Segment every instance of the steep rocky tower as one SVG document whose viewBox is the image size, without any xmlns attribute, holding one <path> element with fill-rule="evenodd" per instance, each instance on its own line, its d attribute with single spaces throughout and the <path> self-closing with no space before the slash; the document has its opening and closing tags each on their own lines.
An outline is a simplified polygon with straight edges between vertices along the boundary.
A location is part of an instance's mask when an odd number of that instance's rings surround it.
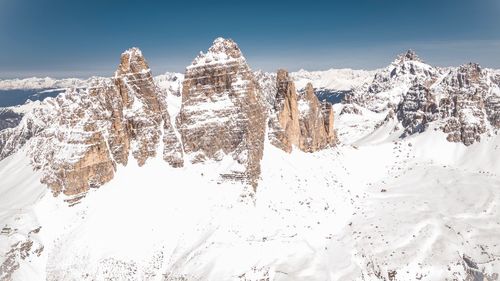
<svg viewBox="0 0 500 281">
<path fill-rule="evenodd" d="M 307 84 L 304 94 L 298 96 L 294 83 L 289 76 L 287 70 L 278 70 L 277 77 L 277 91 L 273 109 L 269 121 L 269 136 L 271 143 L 289 153 L 294 146 L 305 152 L 313 152 L 323 149 L 336 143 L 336 134 L 334 128 L 334 113 L 331 104 L 325 103 L 320 103 L 314 92 L 312 84 Z"/>
<path fill-rule="evenodd" d="M 324 118 L 324 124 L 327 138 L 326 136 L 327 141 L 329 144 L 333 144 L 337 143 L 337 136 L 334 124 L 334 112 L 332 104 L 324 100 L 321 104 L 322 113 Z"/>
<path fill-rule="evenodd" d="M 155 156 L 160 137 L 163 135 L 163 140 L 164 144 L 163 155 L 164 160 L 173 166 L 178 167 L 183 165 L 182 150 L 180 143 L 176 136 L 171 124 L 170 118 L 167 109 L 166 99 L 154 83 L 152 74 L 140 50 L 136 48 L 132 48 L 122 54 L 120 66 L 115 74 L 115 83 L 119 89 L 124 105 L 124 115 L 129 127 L 129 133 L 132 137 L 131 142 L 133 156 L 137 159 L 139 165 L 142 166 L 145 162 L 147 158 Z"/>
<path fill-rule="evenodd" d="M 300 138 L 299 147 L 302 151 L 309 152 L 314 152 L 325 148 L 335 144 L 336 139 L 333 124 L 333 110 L 331 106 L 329 108 L 325 105 L 326 111 L 323 111 L 323 107 L 314 93 L 314 89 L 311 83 L 307 83 L 305 90 L 305 93 L 300 96 L 298 103 L 300 130 L 301 131 Z M 328 115 L 324 115 L 324 113 L 328 113 Z"/>
<path fill-rule="evenodd" d="M 46 99 L 41 105 L 25 115 L 18 127 L 1 131 L 0 156 L 3 158 L 15 152 L 26 144 L 26 150 L 34 168 L 42 171 L 42 182 L 47 184 L 55 194 L 62 192 L 69 196 L 83 193 L 92 187 L 98 187 L 112 179 L 118 165 L 127 165 L 129 153 L 136 159 L 139 165 L 143 165 L 149 157 L 155 157 L 163 132 L 164 146 L 164 158 L 173 166 L 182 165 L 182 153 L 179 141 L 175 139 L 175 135 L 162 94 L 155 86 L 150 70 L 139 49 L 133 48 L 122 54 L 119 67 L 113 79 L 97 79 L 85 90 L 69 90 L 55 98 Z"/>
<path fill-rule="evenodd" d="M 281 69 L 277 71 L 276 87 L 277 91 L 276 93 L 273 110 L 273 114 L 271 114 L 269 122 L 270 132 L 269 136 L 272 144 L 287 152 L 291 152 L 293 145 L 298 146 L 300 139 L 300 131 L 299 116 L 297 98 L 298 98 L 294 83 L 289 76 L 286 70 Z"/>
<path fill-rule="evenodd" d="M 254 76 L 236 43 L 229 39 L 217 38 L 209 49 L 207 53 L 200 53 L 186 70 L 182 93 L 182 106 L 176 121 L 182 140 L 184 151 L 193 163 L 200 162 L 210 159 L 221 160 L 225 155 L 229 155 L 240 163 L 242 167 L 234 167 L 225 177 L 247 181 L 255 187 L 260 173 L 260 163 L 263 153 L 263 149 L 266 114 L 263 101 Z"/>
</svg>

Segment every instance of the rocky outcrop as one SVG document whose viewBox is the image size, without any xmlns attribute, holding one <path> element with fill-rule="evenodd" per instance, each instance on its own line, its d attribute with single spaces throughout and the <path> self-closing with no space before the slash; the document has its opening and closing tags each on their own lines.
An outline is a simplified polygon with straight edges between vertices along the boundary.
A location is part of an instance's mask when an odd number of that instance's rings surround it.
<svg viewBox="0 0 500 281">
<path fill-rule="evenodd" d="M 133 48 L 122 54 L 119 67 L 112 79 L 95 79 L 88 88 L 83 90 L 71 89 L 55 98 L 46 99 L 42 104 L 26 114 L 17 128 L 5 130 L 0 138 L 0 153 L 3 158 L 17 151 L 25 144 L 27 152 L 35 169 L 42 170 L 42 182 L 47 184 L 55 194 L 62 192 L 67 195 L 74 195 L 86 192 L 89 188 L 98 187 L 112 179 L 118 165 L 127 165 L 130 154 L 134 157 L 139 165 L 143 165 L 149 157 L 155 157 L 162 139 L 165 145 L 163 149 L 163 158 L 175 167 L 183 164 L 181 147 L 170 121 L 165 99 L 155 85 L 151 72 L 139 49 Z"/>
<path fill-rule="evenodd" d="M 291 152 L 294 145 L 298 147 L 300 142 L 300 129 L 298 103 L 298 97 L 294 83 L 289 76 L 287 71 L 281 69 L 277 71 L 276 87 L 277 91 L 276 91 L 273 110 L 270 117 L 269 124 L 270 132 L 269 137 L 272 144 L 287 152 Z"/>
<path fill-rule="evenodd" d="M 20 122 L 22 118 L 22 114 L 20 114 L 8 108 L 0 108 L 0 131 L 4 130 L 4 129 L 16 127 Z"/>
<path fill-rule="evenodd" d="M 430 122 L 436 121 L 436 126 L 441 128 L 443 132 L 447 134 L 447 140 L 453 142 L 461 142 L 466 145 L 470 145 L 480 140 L 482 135 L 488 131 L 488 126 L 498 130 L 498 96 L 495 94 L 497 87 L 489 78 L 488 71 L 482 70 L 479 65 L 470 63 L 448 71 L 441 80 L 428 87 L 416 81 L 414 86 L 409 89 L 398 106 L 397 115 L 404 129 L 403 137 L 419 132 L 423 132 L 428 126 Z"/>
<path fill-rule="evenodd" d="M 260 173 L 260 162 L 263 152 L 266 112 L 263 99 L 258 90 L 258 86 L 254 76 L 236 43 L 229 39 L 217 38 L 209 49 L 207 53 L 201 53 L 186 70 L 182 93 L 182 106 L 176 121 L 182 140 L 184 151 L 192 163 L 210 160 L 220 160 L 227 155 L 239 162 L 240 167 L 235 166 L 225 177 L 235 179 L 240 179 L 246 181 L 255 187 Z"/>
<path fill-rule="evenodd" d="M 423 132 L 427 128 L 428 124 L 438 118 L 438 107 L 436 103 L 435 98 L 430 92 L 429 88 L 421 84 L 416 84 L 412 86 L 404 97 L 402 102 L 398 105 L 397 112 L 397 117 L 404 129 L 403 137 L 417 133 Z"/>
<path fill-rule="evenodd" d="M 488 129 L 488 122 L 496 129 L 500 128 L 495 123 L 497 110 L 495 111 L 497 95 L 492 93 L 492 85 L 487 72 L 481 69 L 480 65 L 471 63 L 452 70 L 448 74 L 440 83 L 435 86 L 435 90 L 436 94 L 442 97 L 439 102 L 441 118 L 443 119 L 442 131 L 448 134 L 447 139 L 453 142 L 461 142 L 466 145 L 470 145 L 477 141 L 480 141 L 481 137 Z"/>
<path fill-rule="evenodd" d="M 320 103 L 314 92 L 312 84 L 308 83 L 305 89 L 305 93 L 300 96 L 298 103 L 300 122 L 300 136 L 299 147 L 302 151 L 309 152 L 314 152 L 335 144 L 336 140 L 336 136 L 334 128 L 334 113 L 331 105 L 327 102 Z"/>
<path fill-rule="evenodd" d="M 388 109 L 395 109 L 402 100 L 407 91 L 416 83 L 422 84 L 424 86 L 429 87 L 436 81 L 440 74 L 440 70 L 429 65 L 423 62 L 414 51 L 408 50 L 407 52 L 400 55 L 387 67 L 376 72 L 372 81 L 346 94 L 344 102 L 350 104 L 356 104 L 376 112 L 382 112 Z"/>
<path fill-rule="evenodd" d="M 500 129 L 500 96 L 496 95 L 491 95 L 485 99 L 485 107 L 487 116 L 489 121 L 494 128 Z"/>
<path fill-rule="evenodd" d="M 461 142 L 468 146 L 480 140 L 482 135 L 500 128 L 500 116 L 499 112 L 500 96 L 499 82 L 497 83 L 498 75 L 491 71 L 483 69 L 477 64 L 471 63 L 455 68 L 435 68 L 425 64 L 412 50 L 399 56 L 390 66 L 377 72 L 373 81 L 347 95 L 344 102 L 349 105 L 355 105 L 364 107 L 376 112 L 386 111 L 397 116 L 403 129 L 402 137 L 425 131 L 432 123 L 447 134 L 447 139 L 452 142 Z M 390 115 L 385 120 L 391 120 Z"/>
<path fill-rule="evenodd" d="M 274 104 L 269 122 L 269 137 L 272 144 L 287 152 L 291 152 L 294 146 L 305 152 L 312 152 L 323 149 L 336 143 L 336 134 L 334 128 L 334 113 L 331 104 L 326 102 L 320 103 L 314 92 L 312 85 L 310 83 L 306 86 L 305 91 L 300 97 L 296 92 L 294 83 L 289 76 L 287 70 L 278 70 L 277 77 L 277 91 Z"/>
</svg>

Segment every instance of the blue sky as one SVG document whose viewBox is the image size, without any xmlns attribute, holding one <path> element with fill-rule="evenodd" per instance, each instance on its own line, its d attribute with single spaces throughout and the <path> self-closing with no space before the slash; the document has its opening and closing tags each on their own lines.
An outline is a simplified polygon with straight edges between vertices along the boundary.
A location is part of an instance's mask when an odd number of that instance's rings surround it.
<svg viewBox="0 0 500 281">
<path fill-rule="evenodd" d="M 183 71 L 199 51 L 205 51 L 217 36 L 233 38 L 239 45 L 252 68 L 270 71 L 283 67 L 293 71 L 301 68 L 312 70 L 345 67 L 371 69 L 387 66 L 397 54 L 409 48 L 415 49 L 424 60 L 435 65 L 457 65 L 472 61 L 477 62 L 486 67 L 500 68 L 500 0 L 415 0 L 273 1 L 193 1 L 41 0 L 0 0 L 0 78 L 39 76 L 68 77 L 87 77 L 93 75 L 112 75 L 118 63 L 121 51 L 133 46 L 141 48 L 156 75 L 166 71 Z"/>
</svg>

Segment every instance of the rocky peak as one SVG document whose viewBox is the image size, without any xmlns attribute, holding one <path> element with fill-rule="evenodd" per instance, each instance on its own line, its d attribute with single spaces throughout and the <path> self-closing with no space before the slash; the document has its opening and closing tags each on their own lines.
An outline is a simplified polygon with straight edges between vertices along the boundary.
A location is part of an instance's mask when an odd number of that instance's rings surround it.
<svg viewBox="0 0 500 281">
<path fill-rule="evenodd" d="M 402 100 L 407 91 L 416 83 L 429 87 L 436 81 L 440 74 L 439 70 L 425 63 L 416 55 L 414 51 L 410 50 L 400 56 L 387 67 L 378 71 L 374 76 L 372 81 L 356 89 L 347 95 L 345 99 L 347 103 L 355 103 L 376 112 L 381 112 L 390 109 L 395 110 L 397 106 Z"/>
<path fill-rule="evenodd" d="M 85 90 L 71 89 L 55 98 L 47 98 L 40 106 L 36 107 L 25 115 L 19 126 L 1 134 L 0 149 L 3 158 L 15 152 L 24 146 L 33 166 L 42 172 L 42 182 L 48 185 L 56 195 L 61 192 L 67 195 L 82 195 L 90 188 L 98 187 L 112 179 L 119 165 L 127 165 L 130 154 L 135 158 L 139 165 L 143 165 L 149 157 L 155 157 L 162 137 L 165 145 L 163 153 L 164 159 L 174 166 L 182 165 L 182 150 L 169 119 L 165 99 L 154 83 L 150 70 L 139 49 L 133 48 L 122 54 L 119 67 L 113 79 L 96 79 L 90 82 L 90 86 Z"/>
<path fill-rule="evenodd" d="M 277 72 L 276 84 L 275 103 L 275 110 L 281 110 L 284 105 L 285 101 L 297 100 L 297 95 L 294 82 L 290 77 L 288 71 L 280 68 Z"/>
<path fill-rule="evenodd" d="M 479 86 L 477 84 L 486 82 L 484 78 L 485 78 L 485 74 L 479 64 L 475 63 L 467 63 L 469 64 L 461 65 L 456 71 L 456 75 L 451 76 L 452 80 L 450 82 L 451 86 L 463 88 L 469 87 L 474 85 Z"/>
<path fill-rule="evenodd" d="M 396 115 L 404 130 L 402 137 L 424 131 L 432 122 L 446 134 L 449 141 L 454 142 L 461 142 L 466 145 L 470 145 L 480 140 L 482 135 L 500 128 L 500 97 L 495 93 L 500 92 L 498 86 L 491 80 L 487 70 L 482 69 L 478 64 L 471 63 L 441 72 L 442 78 L 435 83 L 429 86 L 428 81 L 419 76 L 415 77 L 413 84 L 404 94 L 396 110 Z"/>
<path fill-rule="evenodd" d="M 277 70 L 276 87 L 274 105 L 269 122 L 270 131 L 269 136 L 273 144 L 279 148 L 290 153 L 294 145 L 298 147 L 300 142 L 300 134 L 299 113 L 297 100 L 299 99 L 296 91 L 294 82 L 290 78 L 288 72 L 283 69 Z"/>
<path fill-rule="evenodd" d="M 399 55 L 397 59 L 396 58 L 396 62 L 401 63 L 408 61 L 414 61 L 423 62 L 413 49 L 409 49 L 404 53 Z"/>
<path fill-rule="evenodd" d="M 212 46 L 208 49 L 208 53 L 215 54 L 224 54 L 230 57 L 235 58 L 242 57 L 242 54 L 237 44 L 231 39 L 226 39 L 221 37 L 217 37 L 213 42 Z"/>
<path fill-rule="evenodd" d="M 209 49 L 207 53 L 201 53 L 186 70 L 185 78 L 183 82 L 181 110 L 177 118 L 177 123 L 185 152 L 193 163 L 209 160 L 221 160 L 226 156 L 230 156 L 240 164 L 235 166 L 222 177 L 240 180 L 248 182 L 255 187 L 260 173 L 260 161 L 262 157 L 266 115 L 265 104 L 253 73 L 250 69 L 235 42 L 229 39 L 217 38 Z"/>
<path fill-rule="evenodd" d="M 326 148 L 336 143 L 336 134 L 334 128 L 334 114 L 331 104 L 324 103 L 320 103 L 314 92 L 312 84 L 308 83 L 305 88 L 305 92 L 299 96 L 296 91 L 294 83 L 290 78 L 287 71 L 280 69 L 277 74 L 277 91 L 274 105 L 269 122 L 269 137 L 272 144 L 287 152 L 291 152 L 294 146 L 305 152 L 312 152 Z"/>
<path fill-rule="evenodd" d="M 206 53 L 201 52 L 193 61 L 189 68 L 206 65 L 209 64 L 228 63 L 232 61 L 239 61 L 246 64 L 245 59 L 242 54 L 237 44 L 231 39 L 226 39 L 219 37 L 214 40 L 212 45 Z"/>
<path fill-rule="evenodd" d="M 150 71 L 147 63 L 145 60 L 141 50 L 135 47 L 129 49 L 122 53 L 119 66 L 115 74 L 118 75 L 129 74 Z"/>
</svg>

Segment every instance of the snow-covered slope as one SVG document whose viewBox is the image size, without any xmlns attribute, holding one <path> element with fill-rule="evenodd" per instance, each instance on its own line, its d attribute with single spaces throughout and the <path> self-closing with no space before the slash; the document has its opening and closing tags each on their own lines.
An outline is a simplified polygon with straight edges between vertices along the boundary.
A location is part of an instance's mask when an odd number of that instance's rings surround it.
<svg viewBox="0 0 500 281">
<path fill-rule="evenodd" d="M 197 57 L 185 75 L 170 73 L 153 77 L 139 50 L 134 48 L 123 53 L 114 79 L 98 79 L 94 88 L 70 91 L 46 102 L 34 102 L 12 109 L 25 115 L 18 127 L 0 135 L 0 146 L 8 139 L 11 149 L 0 162 L 0 280 L 447 280 L 497 280 L 500 273 L 500 195 L 500 134 L 494 128 L 499 117 L 497 103 L 499 79 L 493 70 L 482 70 L 471 64 L 460 68 L 435 68 L 420 61 L 412 51 L 404 54 L 388 67 L 373 73 L 347 70 L 290 74 L 298 84 L 309 82 L 316 88 L 329 87 L 331 91 L 354 90 L 347 103 L 334 105 L 334 126 L 340 143 L 309 154 L 295 148 L 288 153 L 274 146 L 257 125 L 266 123 L 264 109 L 250 107 L 262 96 L 271 106 L 276 100 L 276 74 L 251 72 L 235 43 L 229 40 L 217 39 L 207 53 Z M 437 120 L 479 115 L 489 131 L 472 143 L 450 142 L 440 123 L 431 118 L 436 112 L 429 91 L 451 97 L 450 106 L 438 113 L 457 112 L 457 116 L 439 115 Z M 75 184 L 63 182 L 65 191 L 54 197 L 43 181 L 48 167 L 64 179 L 76 171 L 79 182 L 106 171 L 103 167 L 111 169 L 111 177 L 80 190 L 70 190 Z M 241 169 L 257 148 L 259 173 L 251 175 L 256 192 L 243 182 L 222 177 Z M 180 160 L 191 160 L 186 144 L 195 149 L 203 147 L 214 154 L 199 161 L 182 161 L 183 165 L 168 165 L 164 152 L 174 148 Z M 82 148 L 85 161 L 75 166 L 72 160 L 73 147 Z M 104 135 L 95 146 L 80 131 Z M 226 152 L 227 142 L 235 140 L 244 144 Z M 459 132 L 478 132 L 467 122 L 460 122 L 466 126 Z M 22 145 L 29 138 L 37 140 L 38 147 Z M 99 165 L 102 158 L 113 159 L 108 166 Z M 467 98 L 453 99 L 454 89 Z M 243 133 L 259 137 L 231 138 Z M 306 94 L 313 97 L 310 85 Z M 186 105 L 190 97 L 197 100 Z M 215 122 L 221 116 L 226 122 Z"/>
<path fill-rule="evenodd" d="M 70 208 L 61 196 L 54 198 L 39 182 L 38 175 L 31 172 L 21 152 L 1 162 L 2 182 L 1 191 L 2 251 L 9 250 L 10 255 L 26 255 L 12 276 L 14 280 L 190 280 L 388 280 L 394 276 L 399 280 L 424 280 L 465 279 L 472 276 L 492 276 L 500 271 L 499 248 L 495 238 L 500 234 L 500 199 L 496 190 L 500 184 L 500 138 L 495 136 L 469 147 L 448 142 L 437 135 L 441 132 L 430 131 L 414 137 L 398 141 L 365 138 L 354 146 L 347 145 L 310 154 L 297 151 L 287 154 L 266 142 L 262 166 L 262 178 L 254 198 L 245 197 L 246 191 L 241 185 L 220 180 L 217 173 L 230 169 L 231 159 L 200 164 L 188 164 L 180 169 L 174 169 L 157 157 L 140 168 L 133 162 L 118 171 L 114 180 L 97 190 L 91 190 L 82 202 Z M 24 250 L 13 247 L 18 241 L 27 245 Z"/>
</svg>

